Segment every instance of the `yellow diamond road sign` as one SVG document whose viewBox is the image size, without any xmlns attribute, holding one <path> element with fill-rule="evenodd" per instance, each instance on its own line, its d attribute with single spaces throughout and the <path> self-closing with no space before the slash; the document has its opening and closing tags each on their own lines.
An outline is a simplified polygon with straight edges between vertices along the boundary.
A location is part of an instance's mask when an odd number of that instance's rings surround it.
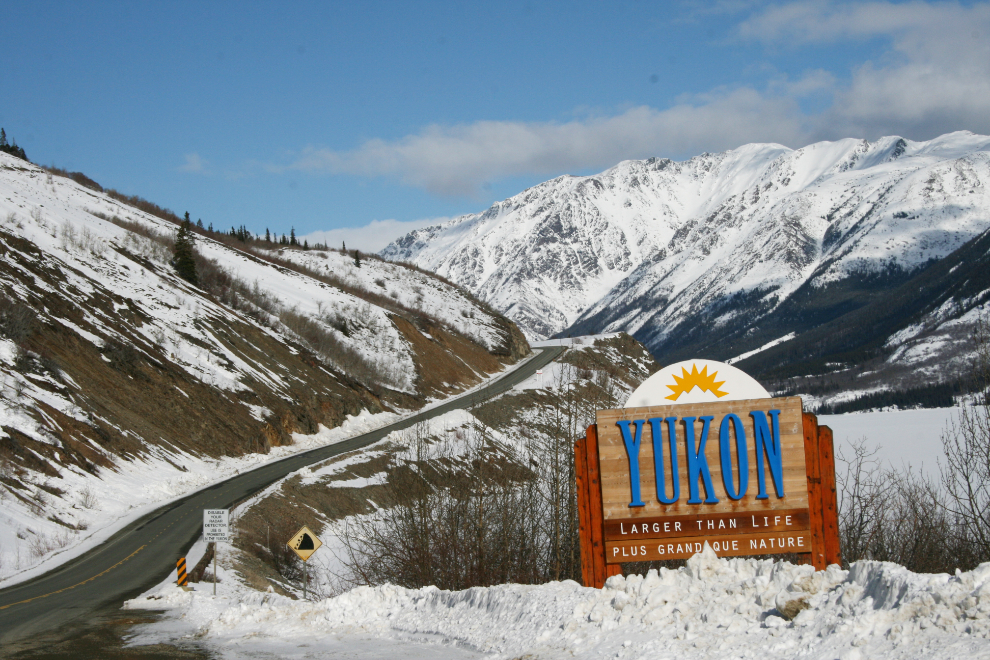
<svg viewBox="0 0 990 660">
<path fill-rule="evenodd" d="M 320 540 L 308 527 L 304 526 L 288 541 L 287 545 L 304 561 L 308 560 L 313 553 L 323 545 Z"/>
</svg>

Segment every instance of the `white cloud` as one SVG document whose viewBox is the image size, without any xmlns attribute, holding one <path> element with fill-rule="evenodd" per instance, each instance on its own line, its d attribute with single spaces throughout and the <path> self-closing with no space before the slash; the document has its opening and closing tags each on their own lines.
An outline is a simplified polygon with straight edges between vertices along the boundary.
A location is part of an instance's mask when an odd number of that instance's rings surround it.
<svg viewBox="0 0 990 660">
<path fill-rule="evenodd" d="M 356 249 L 366 252 L 378 252 L 394 240 L 415 229 L 443 223 L 450 219 L 445 217 L 414 220 L 410 221 L 400 221 L 392 219 L 380 220 L 374 220 L 364 227 L 341 228 L 313 232 L 304 236 L 300 236 L 299 240 L 308 240 L 310 244 L 325 243 L 332 248 L 338 248 L 346 242 L 348 249 Z"/>
<path fill-rule="evenodd" d="M 990 132 L 990 3 L 965 6 L 954 3 L 895 3 L 880 2 L 845 4 L 803 2 L 773 7 L 739 25 L 739 37 L 786 47 L 879 38 L 889 40 L 889 48 L 878 61 L 863 62 L 853 69 L 850 83 L 835 90 L 830 108 L 814 119 L 817 124 L 816 137 L 864 136 L 869 137 L 898 133 L 914 139 L 927 139 L 952 130 L 967 129 L 981 133 Z"/>
<path fill-rule="evenodd" d="M 484 183 L 517 175 L 553 176 L 566 172 L 608 167 L 622 160 L 652 156 L 687 157 L 705 151 L 719 151 L 751 142 L 777 142 L 796 148 L 817 140 L 850 137 L 874 138 L 895 134 L 922 141 L 958 129 L 990 134 L 990 3 L 963 6 L 956 3 L 882 2 L 839 4 L 824 2 L 797 2 L 764 8 L 738 25 L 739 39 L 765 43 L 777 49 L 798 48 L 810 44 L 834 44 L 837 49 L 852 40 L 879 39 L 887 48 L 876 61 L 864 61 L 848 71 L 809 70 L 797 79 L 771 78 L 762 90 L 746 86 L 715 89 L 706 94 L 684 96 L 670 108 L 633 107 L 613 116 L 593 117 L 564 123 L 542 122 L 483 121 L 453 126 L 430 125 L 417 133 L 395 140 L 372 139 L 350 151 L 309 148 L 288 169 L 368 176 L 389 176 L 439 195 L 474 195 Z M 811 114 L 803 113 L 799 103 L 815 95 L 824 109 Z"/>
<path fill-rule="evenodd" d="M 207 162 L 196 153 L 184 154 L 185 163 L 179 167 L 179 171 L 190 173 L 199 173 L 203 174 L 207 173 Z"/>
<path fill-rule="evenodd" d="M 591 167 L 606 167 L 625 159 L 731 148 L 745 141 L 791 142 L 804 136 L 792 99 L 766 96 L 748 88 L 717 90 L 703 96 L 688 98 L 663 112 L 647 107 L 636 107 L 614 116 L 559 124 L 485 121 L 451 127 L 431 126 L 418 133 L 395 141 L 371 140 L 352 151 L 344 152 L 310 148 L 292 165 L 293 169 L 374 176 L 387 175 L 399 177 L 403 182 L 443 195 L 472 195 L 483 182 L 514 175 L 549 175 Z"/>
</svg>

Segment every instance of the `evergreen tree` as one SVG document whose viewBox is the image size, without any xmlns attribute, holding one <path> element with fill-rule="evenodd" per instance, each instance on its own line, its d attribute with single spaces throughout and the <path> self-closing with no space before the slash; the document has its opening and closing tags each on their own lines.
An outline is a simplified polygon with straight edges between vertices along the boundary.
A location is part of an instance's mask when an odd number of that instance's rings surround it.
<svg viewBox="0 0 990 660">
<path fill-rule="evenodd" d="M 208 230 L 211 233 L 215 232 L 214 231 L 214 227 L 213 229 L 212 221 L 209 225 Z"/>
<path fill-rule="evenodd" d="M 355 267 L 360 268 L 361 266 L 361 258 L 359 250 L 355 250 L 353 254 L 354 259 Z"/>
<path fill-rule="evenodd" d="M 295 235 L 294 228 L 293 226 L 290 231 L 290 245 L 293 246 L 299 245 Z"/>
<path fill-rule="evenodd" d="M 197 227 L 202 230 L 203 228 L 204 230 L 204 225 L 200 217 L 197 222 Z"/>
<path fill-rule="evenodd" d="M 304 240 L 303 244 L 303 248 L 304 250 L 308 250 L 309 248 L 308 244 L 308 240 Z"/>
<path fill-rule="evenodd" d="M 342 245 L 341 252 L 342 255 L 346 255 L 347 251 L 346 246 L 346 241 L 342 241 Z"/>
<path fill-rule="evenodd" d="M 13 140 L 12 143 L 8 144 L 6 134 L 3 128 L 0 126 L 0 151 L 22 159 L 27 160 L 24 150 L 16 144 L 16 140 Z"/>
<path fill-rule="evenodd" d="M 265 242 L 269 243 L 271 242 L 271 238 L 270 233 L 268 228 L 266 226 L 265 241 Z"/>
<path fill-rule="evenodd" d="M 195 261 L 193 237 L 188 211 L 177 233 L 172 264 L 179 276 L 194 285 L 198 285 L 198 279 Z"/>
</svg>

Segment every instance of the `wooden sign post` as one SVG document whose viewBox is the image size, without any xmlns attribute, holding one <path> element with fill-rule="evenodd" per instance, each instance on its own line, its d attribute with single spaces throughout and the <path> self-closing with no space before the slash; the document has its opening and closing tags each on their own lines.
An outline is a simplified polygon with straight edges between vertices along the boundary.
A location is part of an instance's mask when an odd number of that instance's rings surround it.
<svg viewBox="0 0 990 660">
<path fill-rule="evenodd" d="M 608 577 L 619 573 L 623 562 L 689 558 L 708 544 L 720 557 L 793 553 L 806 555 L 818 571 L 840 561 L 832 431 L 817 424 L 816 416 L 803 412 L 800 397 L 763 398 L 647 406 L 598 411 L 596 422 L 575 448 L 583 584 L 601 588 Z"/>
</svg>

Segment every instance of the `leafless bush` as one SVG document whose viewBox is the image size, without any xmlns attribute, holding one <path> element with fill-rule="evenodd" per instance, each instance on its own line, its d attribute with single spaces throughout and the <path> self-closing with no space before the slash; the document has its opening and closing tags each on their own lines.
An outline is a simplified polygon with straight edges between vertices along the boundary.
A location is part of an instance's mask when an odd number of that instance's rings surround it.
<svg viewBox="0 0 990 660">
<path fill-rule="evenodd" d="M 841 555 L 846 564 L 862 559 L 896 562 L 916 572 L 951 572 L 957 568 L 970 568 L 973 564 L 972 546 L 966 539 L 959 521 L 940 505 L 938 486 L 922 474 L 908 468 L 897 470 L 883 466 L 876 458 L 876 450 L 869 452 L 864 439 L 852 444 L 852 455 L 847 457 L 840 452 L 839 461 L 846 464 L 846 469 L 838 471 Z"/>
<path fill-rule="evenodd" d="M 107 359 L 110 366 L 114 369 L 131 376 L 135 376 L 139 375 L 138 367 L 140 360 L 140 355 L 134 347 L 122 341 L 115 339 L 109 339 L 105 342 L 102 352 Z"/>
<path fill-rule="evenodd" d="M 958 418 L 952 421 L 942 436 L 944 461 L 940 462 L 942 486 L 946 494 L 945 509 L 958 520 L 964 528 L 964 536 L 972 544 L 979 561 L 990 561 L 990 330 L 986 318 L 978 320 L 974 335 L 976 347 L 972 378 L 972 395 L 970 401 L 961 407 Z"/>
<path fill-rule="evenodd" d="M 411 588 L 431 584 L 447 590 L 511 582 L 532 583 L 543 577 L 539 564 L 537 504 L 531 475 L 517 468 L 510 449 L 497 443 L 485 429 L 471 429 L 464 444 L 449 438 L 430 438 L 428 428 L 418 426 L 407 453 L 396 456 L 376 514 L 352 521 L 342 534 L 352 581 L 369 584 L 393 583 Z"/>
<path fill-rule="evenodd" d="M 99 503 L 96 493 L 87 485 L 80 493 L 80 505 L 87 509 L 93 509 L 97 507 Z"/>
<path fill-rule="evenodd" d="M 72 534 L 66 529 L 61 529 L 50 535 L 45 534 L 40 532 L 34 535 L 29 542 L 29 548 L 32 555 L 37 558 L 41 558 L 57 550 L 67 547 L 72 542 Z"/>
<path fill-rule="evenodd" d="M 16 342 L 20 342 L 29 336 L 33 331 L 35 323 L 35 314 L 31 308 L 16 300 L 9 298 L 5 295 L 0 295 L 0 334 Z"/>
</svg>

